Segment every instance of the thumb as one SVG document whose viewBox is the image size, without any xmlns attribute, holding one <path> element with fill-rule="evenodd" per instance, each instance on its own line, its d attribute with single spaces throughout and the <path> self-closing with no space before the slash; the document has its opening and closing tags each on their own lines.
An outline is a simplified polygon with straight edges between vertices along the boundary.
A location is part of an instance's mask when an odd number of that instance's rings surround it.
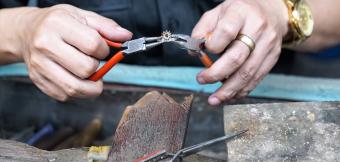
<svg viewBox="0 0 340 162">
<path fill-rule="evenodd" d="M 128 30 L 124 28 L 123 28 L 114 21 L 110 19 L 97 14 L 93 12 L 87 11 L 83 11 L 85 17 L 87 22 L 87 25 L 93 28 L 98 31 L 101 35 L 110 40 L 119 41 L 126 41 L 131 39 L 133 34 Z"/>
</svg>

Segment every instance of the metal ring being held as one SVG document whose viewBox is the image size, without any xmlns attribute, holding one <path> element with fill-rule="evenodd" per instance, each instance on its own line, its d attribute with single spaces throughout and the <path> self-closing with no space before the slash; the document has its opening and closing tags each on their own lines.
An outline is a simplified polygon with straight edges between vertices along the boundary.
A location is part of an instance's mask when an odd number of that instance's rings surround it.
<svg viewBox="0 0 340 162">
<path fill-rule="evenodd" d="M 250 52 L 251 53 L 252 53 L 256 46 L 256 44 L 253 40 L 253 39 L 248 36 L 243 34 L 239 34 L 236 38 L 236 40 L 241 41 L 243 43 L 249 48 Z"/>
</svg>

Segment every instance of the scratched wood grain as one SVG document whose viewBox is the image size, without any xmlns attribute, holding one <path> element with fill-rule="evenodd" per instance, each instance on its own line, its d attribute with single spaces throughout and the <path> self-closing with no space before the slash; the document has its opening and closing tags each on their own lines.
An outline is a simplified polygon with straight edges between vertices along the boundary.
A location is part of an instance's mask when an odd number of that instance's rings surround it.
<svg viewBox="0 0 340 162">
<path fill-rule="evenodd" d="M 57 151 L 47 151 L 41 150 L 23 143 L 7 140 L 1 140 L 0 138 L 0 161 L 3 162 L 67 162 L 86 162 L 87 160 L 87 151 L 84 149 L 68 149 Z"/>
<path fill-rule="evenodd" d="M 179 104 L 167 95 L 154 91 L 147 94 L 134 105 L 127 107 L 118 126 L 114 137 L 112 150 L 109 160 L 111 162 L 132 161 L 146 154 L 159 150 L 166 150 L 169 152 L 175 152 L 182 148 L 184 142 L 187 124 L 188 122 L 190 108 L 193 100 L 193 95 L 189 96 L 184 99 L 183 103 Z"/>
</svg>

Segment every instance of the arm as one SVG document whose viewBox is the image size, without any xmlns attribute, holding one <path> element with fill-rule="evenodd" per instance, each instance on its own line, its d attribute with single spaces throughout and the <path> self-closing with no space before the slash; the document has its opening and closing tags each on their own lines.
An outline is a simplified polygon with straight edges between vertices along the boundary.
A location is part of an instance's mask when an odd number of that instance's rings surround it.
<svg viewBox="0 0 340 162">
<path fill-rule="evenodd" d="M 109 52 L 109 48 L 102 38 L 102 36 L 112 40 L 120 41 L 129 40 L 133 35 L 128 31 L 122 28 L 112 20 L 101 16 L 95 13 L 87 11 L 68 5 L 58 5 L 47 8 L 30 8 L 26 7 L 0 10 L 0 64 L 10 63 L 24 61 L 27 66 L 31 80 L 44 92 L 48 95 L 58 100 L 64 101 L 71 97 L 81 98 L 98 96 L 103 91 L 103 85 L 102 81 L 93 82 L 86 79 L 95 72 L 99 65 L 99 60 L 105 58 Z"/>
<path fill-rule="evenodd" d="M 22 25 L 20 24 L 24 23 L 21 15 L 25 15 L 27 13 L 31 12 L 36 9 L 27 7 L 27 8 L 5 9 L 1 9 L 0 12 L 0 31 L 1 35 L 0 40 L 0 64 L 5 64 L 23 61 L 23 60 L 19 51 L 20 51 L 18 46 L 20 44 L 18 43 L 20 39 L 18 37 L 19 33 L 16 31 L 22 31 Z"/>
<path fill-rule="evenodd" d="M 340 44 L 340 20 L 339 22 L 340 12 L 339 8 L 340 4 L 340 1 L 334 0 L 307 0 L 312 9 L 315 26 L 314 24 L 314 30 L 312 35 L 307 41 L 296 48 L 297 50 L 301 50 L 310 52 L 314 52 L 330 47 Z"/>
</svg>

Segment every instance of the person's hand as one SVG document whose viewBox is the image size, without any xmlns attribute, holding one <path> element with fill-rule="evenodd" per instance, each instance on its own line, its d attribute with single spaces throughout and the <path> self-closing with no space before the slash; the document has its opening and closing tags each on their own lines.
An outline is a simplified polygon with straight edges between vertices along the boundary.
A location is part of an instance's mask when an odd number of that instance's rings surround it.
<svg viewBox="0 0 340 162">
<path fill-rule="evenodd" d="M 71 97 L 81 98 L 98 96 L 103 91 L 103 85 L 102 81 L 94 82 L 86 79 L 98 69 L 100 59 L 104 59 L 109 53 L 109 48 L 106 44 L 101 35 L 109 39 L 117 41 L 124 41 L 132 38 L 132 33 L 122 28 L 115 22 L 107 18 L 101 16 L 95 13 L 79 9 L 69 5 L 58 5 L 53 7 L 34 10 L 21 17 L 24 25 L 20 34 L 21 50 L 22 56 L 29 70 L 29 76 L 34 83 L 46 94 L 60 101 L 64 101 Z"/>
<path fill-rule="evenodd" d="M 205 45 L 208 51 L 221 55 L 219 59 L 209 68 L 198 74 L 197 79 L 199 83 L 203 84 L 214 83 L 226 79 L 221 87 L 215 93 L 210 96 L 208 100 L 211 105 L 218 105 L 224 101 L 228 101 L 234 98 L 240 98 L 248 95 L 272 68 L 278 60 L 281 50 L 282 40 L 288 30 L 288 12 L 283 0 L 271 0 L 267 1 L 259 0 L 229 0 L 224 2 L 215 8 L 205 13 L 196 26 L 193 31 L 192 36 L 196 38 L 202 38 L 206 37 Z M 251 51 L 245 43 L 237 40 L 235 40 L 239 34 L 243 34 L 251 38 L 256 44 L 254 51 Z"/>
</svg>

